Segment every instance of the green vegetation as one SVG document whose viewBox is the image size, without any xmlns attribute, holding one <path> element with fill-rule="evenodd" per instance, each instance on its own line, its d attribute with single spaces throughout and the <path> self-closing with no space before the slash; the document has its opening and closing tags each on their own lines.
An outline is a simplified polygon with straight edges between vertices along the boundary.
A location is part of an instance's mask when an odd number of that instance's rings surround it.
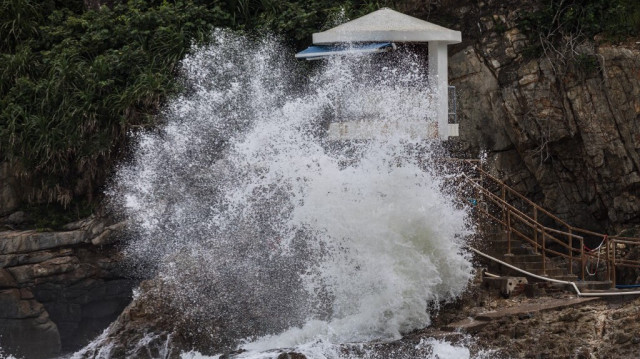
<svg viewBox="0 0 640 359">
<path fill-rule="evenodd" d="M 32 204 L 55 203 L 67 208 L 91 207 L 116 163 L 126 154 L 128 133 L 154 127 L 160 119 L 158 115 L 167 99 L 181 90 L 178 74 L 180 62 L 195 44 L 207 43 L 214 27 L 224 27 L 255 34 L 270 32 L 278 34 L 298 50 L 310 42 L 312 32 L 335 25 L 331 19 L 342 13 L 350 19 L 385 6 L 394 6 L 408 2 L 401 0 L 175 0 L 0 0 L 0 161 L 11 161 L 24 175 L 25 188 L 34 189 L 28 195 Z M 523 17 L 522 23 L 534 39 L 531 53 L 541 54 L 547 45 L 565 42 L 567 38 L 590 39 L 598 33 L 611 38 L 637 36 L 640 29 L 640 2 L 635 0 L 542 0 L 542 6 Z M 575 57 L 582 68 L 589 69 L 599 64 L 587 55 Z M 104 4 L 94 9 L 88 9 L 87 4 Z M 452 24 L 459 19 L 451 17 Z"/>
<path fill-rule="evenodd" d="M 180 1 L 154 0 L 102 1 L 111 5 L 88 10 L 83 0 L 0 0 L 0 161 L 10 161 L 23 170 L 26 182 L 34 189 L 30 196 L 32 203 L 56 203 L 68 208 L 77 208 L 76 202 L 92 202 L 99 194 L 115 163 L 126 151 L 128 132 L 153 127 L 159 119 L 157 115 L 168 98 L 181 89 L 177 78 L 180 60 L 189 52 L 192 44 L 209 42 L 213 27 L 227 27 L 241 31 L 258 33 L 266 31 L 277 33 L 297 47 L 310 40 L 310 34 L 323 26 L 329 17 L 344 8 L 346 16 L 357 16 L 388 4 L 350 0 L 246 0 Z"/>
<path fill-rule="evenodd" d="M 104 180 L 130 129 L 150 125 L 166 97 L 178 89 L 174 80 L 176 67 L 189 48 L 192 41 L 204 41 L 208 36 L 213 23 L 226 23 L 226 14 L 216 11 L 208 11 L 202 6 L 180 3 L 151 5 L 143 1 L 134 1 L 95 11 L 82 11 L 82 1 L 60 5 L 53 1 L 8 0 L 2 4 L 0 31 L 1 45 L 0 96 L 0 152 L 4 160 L 18 162 L 34 184 L 33 199 L 37 202 L 57 202 L 67 206 L 78 194 L 91 198 L 97 185 Z"/>
<path fill-rule="evenodd" d="M 524 12 L 520 24 L 526 31 L 531 45 L 523 52 L 527 58 L 535 58 L 546 56 L 552 59 L 556 73 L 563 74 L 569 72 L 584 79 L 598 72 L 600 68 L 599 61 L 592 49 L 593 40 L 614 42 L 621 41 L 631 37 L 637 37 L 640 33 L 640 2 L 636 0 L 541 0 L 536 11 Z"/>
<path fill-rule="evenodd" d="M 18 226 L 25 228 L 34 228 L 41 232 L 62 229 L 64 225 L 87 217 L 93 213 L 94 206 L 86 201 L 73 201 L 70 205 L 64 206 L 58 203 L 53 203 L 33 205 L 26 206 L 25 210 L 29 215 L 26 222 Z"/>
<path fill-rule="evenodd" d="M 631 36 L 637 36 L 640 32 L 640 2 L 634 0 L 543 0 L 541 6 L 538 10 L 524 15 L 521 24 L 533 34 L 553 38 L 558 41 L 567 36 L 579 36 L 591 39 L 596 35 L 601 34 L 612 40 L 619 40 Z"/>
</svg>

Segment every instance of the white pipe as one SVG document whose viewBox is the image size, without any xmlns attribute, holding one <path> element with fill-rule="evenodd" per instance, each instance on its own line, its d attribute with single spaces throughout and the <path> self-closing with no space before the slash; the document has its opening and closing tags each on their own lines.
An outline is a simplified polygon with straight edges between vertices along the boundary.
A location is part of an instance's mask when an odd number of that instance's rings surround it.
<svg viewBox="0 0 640 359">
<path fill-rule="evenodd" d="M 574 282 L 566 281 L 559 280 L 541 276 L 528 272 L 496 258 L 486 254 L 472 247 L 469 247 L 472 251 L 484 257 L 506 266 L 510 268 L 525 274 L 534 278 L 560 284 L 567 284 L 572 286 L 576 292 L 579 297 L 593 297 L 608 296 L 631 295 L 640 295 L 640 291 L 609 292 L 587 293 L 582 293 L 579 289 Z"/>
<path fill-rule="evenodd" d="M 484 271 L 483 274 L 489 277 L 495 278 L 499 278 L 501 276 L 494 274 L 490 273 L 486 271 Z"/>
</svg>

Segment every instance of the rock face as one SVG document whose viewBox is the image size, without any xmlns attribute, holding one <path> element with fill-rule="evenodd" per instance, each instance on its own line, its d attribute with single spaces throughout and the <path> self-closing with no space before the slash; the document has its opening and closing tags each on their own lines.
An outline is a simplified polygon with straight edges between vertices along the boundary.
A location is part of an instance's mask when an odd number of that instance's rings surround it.
<svg viewBox="0 0 640 359">
<path fill-rule="evenodd" d="M 537 295 L 531 299 L 524 293 L 505 299 L 499 290 L 480 285 L 478 276 L 467 292 L 456 302 L 447 304 L 436 314 L 430 327 L 408 335 L 402 341 L 415 337 L 428 338 L 443 335 L 450 341 L 455 341 L 456 336 L 462 334 L 470 335 L 471 340 L 465 344 L 473 352 L 485 352 L 481 357 L 507 358 L 637 358 L 640 345 L 640 299 L 636 296 L 627 296 L 592 298 L 577 298 L 572 291 L 567 292 L 549 283 L 538 283 Z"/>
<path fill-rule="evenodd" d="M 484 345 L 498 351 L 507 358 L 548 358 L 553 357 L 576 358 L 637 358 L 640 342 L 640 329 L 638 325 L 640 317 L 639 300 L 631 301 L 614 300 L 605 300 L 556 311 L 549 311 L 526 316 L 516 316 L 506 317 L 489 324 L 476 335 L 477 340 Z"/>
<path fill-rule="evenodd" d="M 0 232 L 0 346 L 5 352 L 29 358 L 48 358 L 79 348 L 97 335 L 115 319 L 131 300 L 131 289 L 136 284 L 122 273 L 122 258 L 115 244 L 120 238 L 124 223 L 109 224 L 103 220 L 94 219 L 72 225 L 70 230 L 61 232 L 11 231 Z"/>
<path fill-rule="evenodd" d="M 224 326 L 214 321 L 188 317 L 184 310 L 180 310 L 173 306 L 170 293 L 176 289 L 168 286 L 159 278 L 142 282 L 133 301 L 129 304 L 115 321 L 95 340 L 89 345 L 76 353 L 76 357 L 91 359 L 106 358 L 181 358 L 182 352 L 194 349 L 206 355 L 212 355 L 218 352 L 229 351 L 236 343 L 231 341 L 225 334 Z"/>
<path fill-rule="evenodd" d="M 594 229 L 618 230 L 623 226 L 640 221 L 640 45 L 597 45 L 593 41 L 582 43 L 574 49 L 578 54 L 528 56 L 530 42 L 518 27 L 520 13 L 527 11 L 525 7 L 496 1 L 489 1 L 454 9 L 462 24 L 472 23 L 476 25 L 461 28 L 465 43 L 450 49 L 450 82 L 457 87 L 460 136 L 457 144 L 460 152 L 474 157 L 484 152 L 487 157 L 487 168 L 516 188 L 574 225 Z"/>
<path fill-rule="evenodd" d="M 398 10 L 462 31 L 464 43 L 450 48 L 450 82 L 457 87 L 460 133 L 458 154 L 475 157 L 484 152 L 487 156 L 487 168 L 545 207 L 574 225 L 589 229 L 618 231 L 622 227 L 640 222 L 640 45 L 632 42 L 626 46 L 598 45 L 592 40 L 575 44 L 571 52 L 531 56 L 531 42 L 519 27 L 520 14 L 527 12 L 536 1 L 507 2 L 496 0 L 473 2 L 466 0 L 443 1 L 408 1 Z M 16 209 L 21 194 L 28 192 L 16 181 L 14 172 L 7 163 L 0 163 L 0 217 Z M 85 0 L 88 9 L 110 4 L 114 1 Z M 447 18 L 456 20 L 448 23 Z"/>
<path fill-rule="evenodd" d="M 8 214 L 15 210 L 18 206 L 20 201 L 17 185 L 17 180 L 15 177 L 15 172 L 7 162 L 0 162 L 0 217 Z"/>
</svg>

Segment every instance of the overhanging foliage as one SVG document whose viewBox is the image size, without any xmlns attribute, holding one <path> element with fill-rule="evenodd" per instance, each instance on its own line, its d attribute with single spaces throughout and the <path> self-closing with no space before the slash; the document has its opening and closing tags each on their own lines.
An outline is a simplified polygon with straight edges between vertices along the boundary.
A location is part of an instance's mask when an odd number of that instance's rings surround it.
<svg viewBox="0 0 640 359">
<path fill-rule="evenodd" d="M 328 0 L 288 1 L 265 0 L 163 1 L 146 0 L 112 1 L 96 10 L 87 10 L 83 1 L 39 0 L 3 0 L 0 4 L 0 129 L 0 161 L 10 161 L 24 170 L 25 180 L 31 183 L 31 200 L 37 202 L 55 202 L 66 205 L 79 198 L 91 201 L 126 147 L 127 134 L 132 130 L 153 127 L 158 120 L 158 114 L 167 98 L 181 89 L 176 79 L 180 61 L 193 45 L 208 41 L 214 27 L 227 27 L 249 32 L 275 31 L 296 44 L 310 40 L 310 33 L 322 27 L 328 16 L 339 12 L 342 7 L 352 17 L 375 9 L 386 3 L 345 0 L 337 2 Z"/>
</svg>

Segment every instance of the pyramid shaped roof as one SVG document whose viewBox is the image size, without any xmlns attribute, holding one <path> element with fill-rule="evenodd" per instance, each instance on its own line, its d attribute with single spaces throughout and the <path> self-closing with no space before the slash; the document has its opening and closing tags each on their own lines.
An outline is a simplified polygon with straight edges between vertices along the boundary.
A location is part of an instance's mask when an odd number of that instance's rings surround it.
<svg viewBox="0 0 640 359">
<path fill-rule="evenodd" d="M 340 25 L 329 30 L 313 34 L 313 44 L 329 44 L 343 42 L 428 42 L 439 41 L 451 44 L 461 42 L 461 33 L 414 17 L 409 16 L 387 8 L 384 8 Z"/>
</svg>

